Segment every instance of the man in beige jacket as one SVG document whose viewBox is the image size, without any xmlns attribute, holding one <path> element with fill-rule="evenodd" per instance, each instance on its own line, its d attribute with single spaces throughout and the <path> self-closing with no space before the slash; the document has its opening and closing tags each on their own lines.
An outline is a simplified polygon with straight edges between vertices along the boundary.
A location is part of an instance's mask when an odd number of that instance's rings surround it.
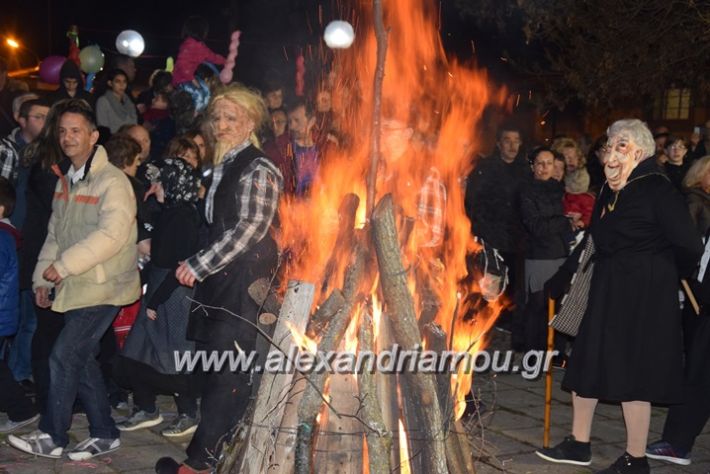
<svg viewBox="0 0 710 474">
<path fill-rule="evenodd" d="M 25 436 L 11 436 L 7 439 L 11 445 L 23 451 L 45 457 L 60 458 L 69 441 L 67 433 L 71 426 L 73 405 L 76 397 L 80 398 L 88 418 L 90 436 L 67 454 L 71 460 L 83 460 L 116 450 L 120 447 L 119 433 L 111 416 L 109 403 L 96 357 L 101 337 L 110 326 L 120 307 L 134 302 L 141 296 L 135 243 L 137 235 L 135 200 L 131 186 L 123 172 L 109 163 L 104 148 L 96 145 L 98 137 L 92 109 L 82 99 L 71 99 L 57 104 L 58 123 L 55 132 L 59 145 L 72 164 L 66 176 L 60 176 L 55 193 L 47 238 L 41 251 L 33 277 L 37 305 L 65 313 L 65 324 L 52 350 L 50 361 L 50 391 L 46 409 L 40 421 L 39 430 Z"/>
</svg>

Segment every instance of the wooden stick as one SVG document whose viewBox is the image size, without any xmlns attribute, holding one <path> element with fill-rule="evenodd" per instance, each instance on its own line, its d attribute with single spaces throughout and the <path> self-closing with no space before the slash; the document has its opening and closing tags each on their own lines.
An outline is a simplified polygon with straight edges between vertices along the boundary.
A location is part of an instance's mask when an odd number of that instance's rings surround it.
<svg viewBox="0 0 710 474">
<path fill-rule="evenodd" d="M 373 124 L 371 145 L 370 166 L 367 181 L 367 199 L 366 203 L 367 215 L 371 216 L 375 204 L 377 171 L 378 171 L 380 152 L 381 114 L 383 80 L 385 71 L 385 62 L 388 42 L 387 33 L 384 26 L 382 4 L 382 0 L 373 0 L 374 23 L 377 46 L 376 68 L 375 70 L 373 94 Z"/>
<path fill-rule="evenodd" d="M 276 447 L 273 461 L 269 467 L 268 474 L 291 474 L 294 468 L 296 437 L 298 422 L 298 409 L 307 385 L 306 376 L 299 374 L 294 377 L 293 384 L 287 400 L 279 431 L 276 440 Z M 306 334 L 322 334 L 333 316 L 342 309 L 345 302 L 340 289 L 335 289 L 318 309 L 311 318 L 306 329 Z"/>
<path fill-rule="evenodd" d="M 363 408 L 362 417 L 370 429 L 366 434 L 370 474 L 387 474 L 391 473 L 390 460 L 390 454 L 392 443 L 392 433 L 388 430 L 384 420 L 377 395 L 377 391 L 374 374 L 364 370 L 359 374 L 360 395 Z M 366 311 L 363 315 L 359 332 L 359 351 L 373 351 L 373 324 L 371 315 Z"/>
<path fill-rule="evenodd" d="M 253 424 L 249 431 L 246 447 L 238 473 L 257 474 L 265 472 L 271 461 L 273 455 L 275 442 L 275 434 L 280 426 L 285 406 L 284 401 L 290 390 L 294 373 L 264 373 L 259 388 L 255 402 Z M 283 351 L 287 354 L 295 343 L 285 322 L 290 322 L 302 332 L 305 330 L 315 291 L 314 284 L 298 281 L 289 281 L 288 287 L 274 333 L 273 340 L 280 348 L 272 347 L 270 353 Z"/>
<path fill-rule="evenodd" d="M 308 376 L 310 382 L 306 388 L 298 408 L 298 424 L 295 460 L 295 473 L 300 474 L 309 474 L 313 472 L 312 465 L 312 452 L 313 440 L 317 426 L 316 419 L 323 404 L 322 392 L 329 375 L 326 371 L 318 373 L 313 373 Z M 355 261 L 348 269 L 344 287 L 345 303 L 339 312 L 334 315 L 327 329 L 318 346 L 318 352 L 325 352 L 336 350 L 344 335 L 351 318 L 356 296 L 355 290 L 364 277 L 365 262 L 366 258 L 365 249 L 358 243 L 355 250 Z"/>
<path fill-rule="evenodd" d="M 695 296 L 686 279 L 681 279 L 681 284 L 692 307 L 696 315 L 700 315 L 700 307 Z"/>
<path fill-rule="evenodd" d="M 389 194 L 382 198 L 374 210 L 372 216 L 374 236 L 374 244 L 377 254 L 381 284 L 388 314 L 391 318 L 394 337 L 403 350 L 414 350 L 421 345 L 421 337 L 416 318 L 413 299 L 407 287 L 407 275 L 402 263 L 394 216 L 392 196 Z M 445 474 L 448 472 L 447 467 L 443 422 L 434 378 L 432 374 L 414 373 L 407 374 L 412 386 L 414 397 L 419 400 L 422 417 L 429 441 L 425 455 L 427 458 L 428 472 Z"/>
<path fill-rule="evenodd" d="M 544 420 L 543 443 L 544 448 L 549 448 L 549 442 L 551 418 L 552 378 L 552 371 L 548 366 L 545 378 L 545 397 Z M 554 328 L 548 324 L 554 316 L 555 311 L 555 302 L 552 298 L 548 298 L 548 318 L 547 349 L 548 353 L 552 353 L 554 346 Z"/>
</svg>

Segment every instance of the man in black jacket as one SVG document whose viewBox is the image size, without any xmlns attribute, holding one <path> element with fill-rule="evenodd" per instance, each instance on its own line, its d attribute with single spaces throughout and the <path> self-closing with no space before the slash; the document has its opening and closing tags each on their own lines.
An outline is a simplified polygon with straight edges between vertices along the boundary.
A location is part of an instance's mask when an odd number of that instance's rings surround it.
<svg viewBox="0 0 710 474">
<path fill-rule="evenodd" d="M 492 247 L 499 252 L 508 268 L 509 284 L 507 292 L 509 298 L 516 307 L 521 306 L 524 292 L 521 286 L 523 278 L 523 239 L 524 233 L 518 203 L 518 191 L 521 184 L 531 179 L 531 169 L 522 152 L 522 140 L 519 128 L 508 124 L 500 127 L 497 134 L 497 146 L 495 152 L 489 157 L 481 159 L 468 177 L 465 198 L 465 205 L 468 216 L 471 220 L 473 234 L 483 241 L 487 247 Z M 513 339 L 515 347 L 515 328 L 519 319 L 513 316 Z M 510 321 L 503 320 L 504 325 L 509 325 Z"/>
</svg>

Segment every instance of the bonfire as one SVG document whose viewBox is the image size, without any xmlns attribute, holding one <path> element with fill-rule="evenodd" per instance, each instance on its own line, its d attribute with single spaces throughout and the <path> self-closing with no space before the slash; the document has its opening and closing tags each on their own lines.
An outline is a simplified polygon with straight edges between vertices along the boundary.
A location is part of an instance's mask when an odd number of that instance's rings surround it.
<svg viewBox="0 0 710 474">
<path fill-rule="evenodd" d="M 264 309 L 259 325 L 270 335 L 271 351 L 293 355 L 293 348 L 306 352 L 381 353 L 397 345 L 401 350 L 474 353 L 484 348 L 485 336 L 501 309 L 501 301 L 482 301 L 479 280 L 470 276 L 466 258 L 479 251 L 464 210 L 463 178 L 471 171 L 478 123 L 487 104 L 502 104 L 505 92 L 491 87 L 484 72 L 446 57 L 437 28 L 438 6 L 427 0 L 376 0 L 352 13 L 357 38 L 351 48 L 336 52 L 332 87 L 339 128 L 346 131 L 350 142 L 327 153 L 307 199 L 283 199 L 280 210 L 279 244 L 286 252 L 280 275 L 284 287 L 279 293 L 268 280 L 257 282 L 250 291 Z M 367 370 L 353 374 L 324 372 L 263 374 L 258 393 L 232 442 L 224 450 L 219 470 L 249 473 L 323 472 L 418 473 L 473 472 L 473 457 L 460 421 L 473 378 L 471 367 L 461 363 L 455 372 L 432 373 Z M 436 222 L 422 213 L 422 186 L 433 176 L 442 193 Z M 398 158 L 390 138 L 399 124 L 411 127 L 416 136 L 399 137 L 407 148 Z"/>
</svg>

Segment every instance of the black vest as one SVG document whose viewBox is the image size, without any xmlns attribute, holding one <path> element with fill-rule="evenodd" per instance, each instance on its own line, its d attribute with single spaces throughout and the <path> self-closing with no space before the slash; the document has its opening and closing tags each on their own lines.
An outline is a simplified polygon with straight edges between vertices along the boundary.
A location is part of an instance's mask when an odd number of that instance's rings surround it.
<svg viewBox="0 0 710 474">
<path fill-rule="evenodd" d="M 200 303 L 207 305 L 226 309 L 256 324 L 258 307 L 248 294 L 247 289 L 252 282 L 263 277 L 271 277 L 277 266 L 278 256 L 277 246 L 269 231 L 265 236 L 245 253 L 232 261 L 221 270 L 209 276 L 197 285 L 194 298 L 198 303 L 193 304 L 187 330 L 187 338 L 201 343 L 206 343 L 212 348 L 233 350 L 235 339 L 246 352 L 253 349 L 256 339 L 256 331 L 253 326 L 219 309 L 204 309 L 195 311 Z M 266 157 L 263 153 L 251 144 L 223 167 L 223 174 L 215 192 L 213 202 L 212 222 L 208 230 L 209 246 L 222 236 L 224 231 L 234 228 L 239 222 L 241 201 L 237 195 L 238 183 L 244 172 L 254 160 Z M 278 220 L 275 216 L 272 226 L 277 225 Z"/>
<path fill-rule="evenodd" d="M 233 159 L 224 165 L 222 178 L 218 185 L 214 196 L 212 217 L 213 221 L 208 228 L 208 240 L 210 245 L 220 238 L 225 231 L 233 228 L 238 224 L 241 211 L 241 200 L 236 197 L 238 184 L 245 170 L 258 158 L 267 159 L 265 153 L 250 144 Z M 239 257 L 236 261 L 254 260 L 265 253 L 271 254 L 276 251 L 276 245 L 269 231 L 260 242 L 256 244 L 243 255 Z M 278 227 L 278 212 L 272 223 L 272 227 Z"/>
</svg>

